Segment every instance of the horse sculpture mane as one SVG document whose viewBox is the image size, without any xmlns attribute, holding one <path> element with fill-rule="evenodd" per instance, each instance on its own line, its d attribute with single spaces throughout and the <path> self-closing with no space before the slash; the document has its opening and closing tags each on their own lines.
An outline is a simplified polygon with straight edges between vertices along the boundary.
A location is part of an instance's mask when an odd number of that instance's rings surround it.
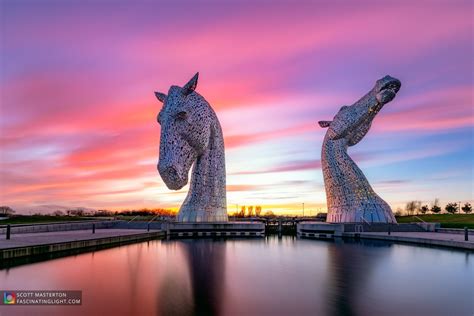
<svg viewBox="0 0 474 316">
<path fill-rule="evenodd" d="M 226 181 L 224 143 L 221 126 L 215 113 L 207 101 L 195 91 L 198 79 L 198 73 L 183 87 L 171 86 L 167 95 L 156 91 L 155 96 L 163 105 L 157 119 L 161 126 L 160 147 L 158 170 L 167 187 L 173 190 L 179 190 L 188 183 L 188 175 L 190 168 L 194 164 L 189 190 L 186 198 L 180 208 L 177 218 L 179 222 L 216 222 L 228 220 L 226 205 Z"/>
<path fill-rule="evenodd" d="M 362 172 L 347 153 L 347 147 L 357 144 L 366 134 L 369 130 L 373 119 L 385 104 L 394 99 L 401 85 L 398 79 L 387 76 L 377 81 L 373 89 L 358 101 L 350 106 L 343 106 L 336 115 L 332 121 L 320 121 L 318 125 L 328 129 L 323 142 L 321 160 L 326 192 L 328 211 L 327 222 L 370 222 L 397 223 L 389 205 L 375 193 Z"/>
</svg>

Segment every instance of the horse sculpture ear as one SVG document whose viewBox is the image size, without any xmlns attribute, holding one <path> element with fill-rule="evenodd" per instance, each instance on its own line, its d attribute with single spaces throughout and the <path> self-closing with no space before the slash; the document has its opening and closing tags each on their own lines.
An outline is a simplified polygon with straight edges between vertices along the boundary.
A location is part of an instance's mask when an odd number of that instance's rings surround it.
<svg viewBox="0 0 474 316">
<path fill-rule="evenodd" d="M 331 121 L 319 121 L 318 123 L 320 127 L 325 128 L 329 127 L 331 123 Z"/>
<path fill-rule="evenodd" d="M 199 72 L 197 72 L 191 79 L 190 81 L 183 86 L 184 94 L 187 95 L 194 91 L 196 89 L 199 75 Z"/>
<path fill-rule="evenodd" d="M 166 96 L 166 94 L 158 92 L 155 92 L 155 95 L 158 100 L 163 103 L 164 103 Z"/>
</svg>

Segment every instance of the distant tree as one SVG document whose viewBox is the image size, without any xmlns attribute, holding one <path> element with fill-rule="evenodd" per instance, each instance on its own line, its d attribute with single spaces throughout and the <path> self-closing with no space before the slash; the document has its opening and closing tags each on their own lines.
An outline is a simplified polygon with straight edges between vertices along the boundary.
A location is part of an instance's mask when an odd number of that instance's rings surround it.
<svg viewBox="0 0 474 316">
<path fill-rule="evenodd" d="M 420 212 L 423 214 L 426 214 L 429 210 L 429 209 L 428 205 L 424 205 L 420 208 Z"/>
<path fill-rule="evenodd" d="M 57 210 L 53 212 L 53 215 L 56 216 L 64 216 L 64 212 L 60 210 Z"/>
<path fill-rule="evenodd" d="M 448 203 L 445 207 L 445 209 L 448 213 L 455 214 L 457 210 L 457 203 Z"/>
<path fill-rule="evenodd" d="M 415 211 L 417 215 L 421 213 L 422 202 L 420 201 L 416 201 L 416 207 Z"/>
<path fill-rule="evenodd" d="M 0 206 L 0 214 L 6 216 L 14 214 L 15 212 L 11 207 L 7 206 Z"/>
<path fill-rule="evenodd" d="M 247 209 L 247 213 L 248 217 L 252 217 L 253 215 L 253 206 L 248 206 Z"/>
<path fill-rule="evenodd" d="M 67 211 L 68 215 L 75 216 L 84 216 L 85 213 L 83 209 L 72 209 L 74 210 L 69 210 Z"/>
<path fill-rule="evenodd" d="M 437 214 L 441 212 L 441 207 L 437 205 L 433 205 L 431 208 L 431 212 L 435 214 Z"/>
<path fill-rule="evenodd" d="M 275 214 L 270 210 L 269 210 L 264 213 L 264 217 L 270 217 L 268 218 L 275 217 Z"/>
<path fill-rule="evenodd" d="M 402 216 L 403 211 L 402 208 L 398 207 L 400 208 L 397 208 L 396 212 L 393 214 L 398 217 L 401 216 Z"/>
<path fill-rule="evenodd" d="M 397 207 L 397 210 L 396 210 L 394 215 L 397 216 L 403 216 L 403 208 L 399 207 Z"/>
<path fill-rule="evenodd" d="M 94 214 L 94 216 L 100 217 L 105 216 L 111 216 L 113 213 L 111 211 L 104 209 L 99 209 L 101 210 L 97 210 Z"/>
<path fill-rule="evenodd" d="M 119 212 L 115 212 L 115 215 L 134 216 L 164 216 L 168 217 L 176 215 L 176 211 L 168 209 L 156 208 L 158 209 L 149 209 L 143 208 L 145 209 L 135 210 L 123 210 Z M 95 216 L 108 216 L 108 214 L 112 214 L 113 213 L 106 210 L 100 210 L 95 213 Z M 99 214 L 104 214 L 102 215 L 97 215 Z"/>
<path fill-rule="evenodd" d="M 472 208 L 471 204 L 466 202 L 462 208 L 462 211 L 467 214 L 471 213 L 472 212 Z"/>
<path fill-rule="evenodd" d="M 416 210 L 417 210 L 417 201 L 409 201 L 406 205 L 405 209 L 406 209 L 407 214 L 411 216 L 412 215 L 414 215 Z"/>
<path fill-rule="evenodd" d="M 432 204 L 430 211 L 435 214 L 437 214 L 441 212 L 441 207 L 439 205 L 439 199 L 437 198 L 435 198 L 434 202 Z"/>
<path fill-rule="evenodd" d="M 262 207 L 260 206 L 256 206 L 255 209 L 255 215 L 258 217 L 260 217 L 262 211 Z"/>
<path fill-rule="evenodd" d="M 244 217 L 245 215 L 246 210 L 246 206 L 242 206 L 241 209 L 240 214 L 239 212 L 239 217 Z"/>
</svg>

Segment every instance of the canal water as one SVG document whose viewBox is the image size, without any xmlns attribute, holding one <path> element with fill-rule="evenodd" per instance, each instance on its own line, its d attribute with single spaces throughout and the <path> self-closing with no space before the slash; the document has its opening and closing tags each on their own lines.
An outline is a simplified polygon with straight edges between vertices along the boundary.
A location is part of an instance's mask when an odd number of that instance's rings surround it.
<svg viewBox="0 0 474 316">
<path fill-rule="evenodd" d="M 82 290 L 83 306 L 40 306 L 34 307 L 0 306 L 0 315 L 241 315 L 429 315 L 474 316 L 474 254 L 461 251 L 377 242 L 337 242 L 297 239 L 293 237 L 275 237 L 260 239 L 150 241 L 13 267 L 0 270 L 0 290 Z"/>
</svg>

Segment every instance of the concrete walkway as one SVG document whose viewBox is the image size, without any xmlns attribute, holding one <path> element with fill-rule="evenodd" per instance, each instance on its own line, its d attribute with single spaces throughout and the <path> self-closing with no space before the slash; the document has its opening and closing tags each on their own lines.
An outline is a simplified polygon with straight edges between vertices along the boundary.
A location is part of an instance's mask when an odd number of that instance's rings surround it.
<svg viewBox="0 0 474 316">
<path fill-rule="evenodd" d="M 359 234 L 360 238 L 386 240 L 413 243 L 426 245 L 441 246 L 459 248 L 471 250 L 474 250 L 474 236 L 469 234 L 469 241 L 464 241 L 464 234 L 441 233 L 433 232 L 393 232 L 389 235 L 385 232 L 364 232 Z M 354 237 L 355 233 L 344 233 L 345 236 Z"/>
<path fill-rule="evenodd" d="M 140 234 L 148 234 L 147 230 L 129 229 L 96 229 L 95 234 L 92 234 L 92 230 L 57 231 L 56 232 L 38 233 L 12 234 L 10 240 L 6 240 L 4 234 L 0 240 L 0 249 L 14 248 L 21 247 L 33 246 L 50 244 L 86 240 L 100 239 L 102 238 L 124 236 Z"/>
</svg>

